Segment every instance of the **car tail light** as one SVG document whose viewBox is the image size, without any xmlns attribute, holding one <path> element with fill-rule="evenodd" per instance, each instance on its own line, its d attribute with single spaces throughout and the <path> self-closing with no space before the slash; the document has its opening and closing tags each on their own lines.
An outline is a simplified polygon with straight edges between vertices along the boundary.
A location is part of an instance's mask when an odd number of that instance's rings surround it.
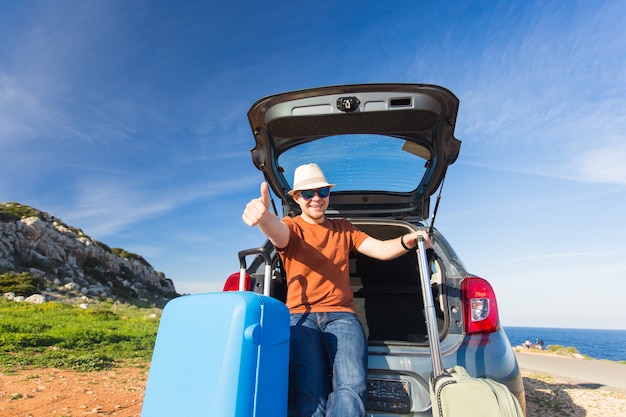
<svg viewBox="0 0 626 417">
<path fill-rule="evenodd" d="M 471 277 L 465 279 L 462 284 L 463 303 L 465 330 L 466 334 L 489 332 L 493 332 L 498 329 L 499 317 L 497 303 L 494 291 L 489 283 L 484 279 L 477 277 Z"/>
<path fill-rule="evenodd" d="M 240 272 L 237 272 L 230 275 L 227 279 L 224 286 L 223 290 L 224 292 L 231 291 L 239 291 L 240 277 Z M 251 291 L 251 279 L 250 275 L 246 273 L 244 277 L 244 287 L 245 291 Z"/>
</svg>

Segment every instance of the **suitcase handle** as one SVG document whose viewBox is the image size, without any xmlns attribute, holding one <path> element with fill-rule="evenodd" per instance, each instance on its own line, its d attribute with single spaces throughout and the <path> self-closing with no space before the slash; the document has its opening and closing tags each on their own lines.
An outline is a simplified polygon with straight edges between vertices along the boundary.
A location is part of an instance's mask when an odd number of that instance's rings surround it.
<svg viewBox="0 0 626 417">
<path fill-rule="evenodd" d="M 250 255 L 260 255 L 263 257 L 265 265 L 263 295 L 270 296 L 271 276 L 271 259 L 267 250 L 263 246 L 258 248 L 252 248 L 239 251 L 238 254 L 240 265 L 240 271 L 239 290 L 241 291 L 245 290 L 245 276 L 247 267 L 246 264 L 246 257 Z"/>
<path fill-rule="evenodd" d="M 418 236 L 417 243 L 417 254 L 420 276 L 426 323 L 430 349 L 434 377 L 440 376 L 443 372 L 439 340 L 439 336 L 435 306 L 431 288 L 430 273 L 424 240 L 423 236 Z"/>
</svg>

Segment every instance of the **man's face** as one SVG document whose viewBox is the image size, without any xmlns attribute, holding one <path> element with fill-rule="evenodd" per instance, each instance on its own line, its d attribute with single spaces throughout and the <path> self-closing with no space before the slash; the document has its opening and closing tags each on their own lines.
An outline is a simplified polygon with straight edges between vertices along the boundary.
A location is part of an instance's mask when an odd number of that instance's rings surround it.
<svg viewBox="0 0 626 417">
<path fill-rule="evenodd" d="M 302 212 L 302 217 L 311 222 L 320 223 L 324 220 L 324 215 L 329 203 L 329 199 L 330 191 L 328 187 L 323 187 L 325 188 L 310 190 L 304 190 L 296 193 L 296 202 L 300 205 Z"/>
</svg>

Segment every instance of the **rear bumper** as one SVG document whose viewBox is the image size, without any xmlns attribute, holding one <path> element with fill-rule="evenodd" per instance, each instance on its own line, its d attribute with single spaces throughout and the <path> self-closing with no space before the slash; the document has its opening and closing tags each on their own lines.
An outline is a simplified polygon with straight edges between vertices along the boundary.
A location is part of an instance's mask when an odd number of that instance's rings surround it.
<svg viewBox="0 0 626 417">
<path fill-rule="evenodd" d="M 491 333 L 474 335 L 449 335 L 441 341 L 442 363 L 444 370 L 458 365 L 465 367 L 470 375 L 491 378 L 506 385 L 517 398 L 525 410 L 525 403 L 523 382 L 517 361 L 509 341 L 503 330 Z M 396 413 L 396 415 L 413 416 L 431 416 L 428 383 L 432 370 L 429 346 L 425 345 L 397 344 L 370 344 L 369 349 L 369 368 L 368 377 L 371 381 L 369 388 L 377 393 L 376 386 L 384 385 L 384 381 L 397 381 L 395 386 L 403 386 L 408 392 L 410 399 L 410 413 Z M 370 402 L 370 408 L 366 414 L 371 417 L 390 416 L 390 410 L 385 411 L 379 402 Z M 390 393 L 389 401 L 393 400 Z"/>
</svg>

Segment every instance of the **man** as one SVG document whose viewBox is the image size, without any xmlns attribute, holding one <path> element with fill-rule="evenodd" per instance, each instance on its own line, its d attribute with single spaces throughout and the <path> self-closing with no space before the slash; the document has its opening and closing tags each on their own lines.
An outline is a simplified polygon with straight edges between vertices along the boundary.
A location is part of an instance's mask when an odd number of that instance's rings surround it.
<svg viewBox="0 0 626 417">
<path fill-rule="evenodd" d="M 261 184 L 261 196 L 247 204 L 242 217 L 248 226 L 258 226 L 275 247 L 283 262 L 288 288 L 286 304 L 290 311 L 290 402 L 295 404 L 298 416 L 355 417 L 365 415 L 364 405 L 366 393 L 367 363 L 367 343 L 363 329 L 356 315 L 349 277 L 349 255 L 352 250 L 380 260 L 393 259 L 415 248 L 418 236 L 423 235 L 427 248 L 430 244 L 427 233 L 419 231 L 398 238 L 383 241 L 376 239 L 357 229 L 346 219 L 326 219 L 325 212 L 329 204 L 330 189 L 336 184 L 329 184 L 317 163 L 298 166 L 294 174 L 294 184 L 290 194 L 301 208 L 302 213 L 294 218 L 288 217 L 281 219 L 270 211 L 270 200 L 267 182 Z M 332 387 L 328 386 L 328 373 L 332 372 Z"/>
</svg>

